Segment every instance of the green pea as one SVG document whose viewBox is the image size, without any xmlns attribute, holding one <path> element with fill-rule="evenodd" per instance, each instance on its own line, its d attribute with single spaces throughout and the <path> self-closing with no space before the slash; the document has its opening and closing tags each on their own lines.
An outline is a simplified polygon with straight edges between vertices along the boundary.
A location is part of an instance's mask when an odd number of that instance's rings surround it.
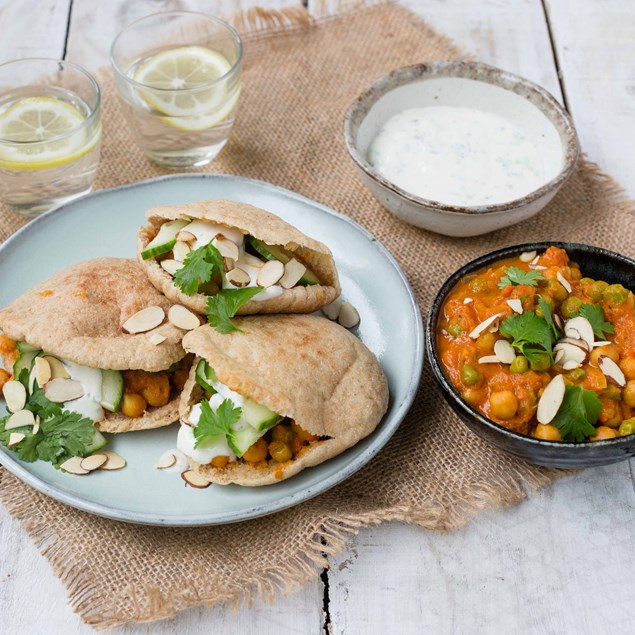
<svg viewBox="0 0 635 635">
<path fill-rule="evenodd" d="M 530 362 L 530 368 L 535 371 L 539 372 L 547 370 L 551 367 L 551 359 L 549 354 L 545 353 L 540 353 L 536 355 L 535 359 Z"/>
<path fill-rule="evenodd" d="M 607 282 L 601 281 L 594 281 L 587 292 L 590 297 L 596 302 L 602 300 L 604 290 L 609 286 Z"/>
<path fill-rule="evenodd" d="M 627 300 L 629 292 L 620 284 L 614 284 L 609 286 L 604 290 L 603 295 L 603 299 L 607 302 L 617 305 L 623 304 Z"/>
<path fill-rule="evenodd" d="M 619 427 L 619 432 L 620 436 L 626 436 L 631 434 L 635 434 L 635 418 L 631 418 L 626 420 L 623 420 Z"/>
<path fill-rule="evenodd" d="M 553 298 L 559 301 L 562 301 L 566 299 L 569 294 L 561 283 L 554 279 L 549 279 L 547 286 L 551 290 Z"/>
<path fill-rule="evenodd" d="M 621 401 L 621 391 L 618 387 L 613 385 L 609 385 L 602 393 L 602 396 L 608 399 L 615 401 Z"/>
<path fill-rule="evenodd" d="M 593 279 L 588 277 L 585 277 L 580 279 L 580 284 L 585 286 L 594 283 L 594 281 Z"/>
<path fill-rule="evenodd" d="M 491 281 L 487 280 L 483 278 L 478 277 L 470 282 L 470 286 L 471 290 L 475 293 L 482 293 L 487 291 L 491 289 Z"/>
<path fill-rule="evenodd" d="M 578 381 L 582 381 L 586 376 L 586 372 L 581 368 L 577 368 L 573 370 L 572 370 L 569 375 L 572 380 L 577 382 Z"/>
<path fill-rule="evenodd" d="M 574 296 L 570 296 L 563 301 L 560 307 L 560 311 L 563 317 L 567 319 L 572 318 L 580 309 L 583 303 L 580 299 Z"/>
<path fill-rule="evenodd" d="M 529 364 L 527 358 L 522 355 L 518 355 L 513 361 L 510 367 L 510 372 L 515 373 L 521 374 L 526 372 L 529 368 Z"/>
<path fill-rule="evenodd" d="M 451 322 L 448 326 L 447 330 L 449 334 L 453 337 L 458 337 L 464 333 L 463 329 L 459 323 L 457 322 Z"/>
<path fill-rule="evenodd" d="M 474 366 L 468 364 L 464 364 L 461 369 L 461 378 L 463 383 L 467 386 L 471 386 L 477 384 L 481 379 L 481 375 Z"/>
</svg>

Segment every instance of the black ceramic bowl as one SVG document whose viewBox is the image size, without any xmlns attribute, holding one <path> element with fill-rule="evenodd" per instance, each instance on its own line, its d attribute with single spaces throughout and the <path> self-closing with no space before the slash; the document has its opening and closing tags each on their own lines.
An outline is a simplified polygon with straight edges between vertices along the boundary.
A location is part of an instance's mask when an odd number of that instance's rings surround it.
<svg viewBox="0 0 635 635">
<path fill-rule="evenodd" d="M 445 282 L 436 296 L 429 312 L 426 327 L 426 344 L 429 362 L 446 400 L 455 412 L 472 431 L 497 447 L 528 462 L 544 466 L 562 468 L 575 468 L 605 465 L 627 459 L 635 454 L 635 435 L 584 443 L 556 442 L 540 440 L 511 431 L 489 419 L 467 403 L 445 375 L 440 364 L 436 338 L 436 328 L 443 305 L 449 293 L 464 276 L 503 259 L 516 256 L 523 252 L 536 250 L 540 253 L 550 246 L 565 248 L 572 261 L 580 265 L 583 276 L 621 284 L 632 291 L 635 283 L 635 260 L 601 248 L 582 244 L 558 242 L 540 242 L 517 245 L 498 250 L 476 259 L 462 267 Z"/>
</svg>

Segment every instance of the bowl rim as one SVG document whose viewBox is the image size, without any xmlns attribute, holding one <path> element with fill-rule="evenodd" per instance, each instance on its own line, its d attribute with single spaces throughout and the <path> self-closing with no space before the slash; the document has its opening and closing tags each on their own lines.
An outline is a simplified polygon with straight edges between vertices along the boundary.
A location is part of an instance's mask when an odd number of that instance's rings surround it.
<svg viewBox="0 0 635 635">
<path fill-rule="evenodd" d="M 468 416 L 497 435 L 510 437 L 518 442 L 538 448 L 562 449 L 567 448 L 569 452 L 585 452 L 590 448 L 616 446 L 631 442 L 633 435 L 589 442 L 548 441 L 515 432 L 499 424 L 485 416 L 465 401 L 459 392 L 446 376 L 440 364 L 436 336 L 436 324 L 447 296 L 461 278 L 474 271 L 494 262 L 522 252 L 544 249 L 553 246 L 565 249 L 575 249 L 586 251 L 591 255 L 601 254 L 620 261 L 635 269 L 635 260 L 610 250 L 588 244 L 562 241 L 541 241 L 507 246 L 482 255 L 462 266 L 445 281 L 435 296 L 426 317 L 425 332 L 427 358 L 437 381 L 446 395 L 451 397 L 454 403 Z"/>
<path fill-rule="evenodd" d="M 395 69 L 375 80 L 371 86 L 364 90 L 348 108 L 344 120 L 344 140 L 348 153 L 359 169 L 378 184 L 411 203 L 441 212 L 466 215 L 482 215 L 504 212 L 530 204 L 558 188 L 571 176 L 579 158 L 580 150 L 577 134 L 571 117 L 567 111 L 547 90 L 523 77 L 484 63 L 464 60 L 460 61 L 439 60 L 406 66 Z M 357 133 L 361 124 L 374 104 L 387 93 L 401 86 L 444 77 L 452 77 L 491 84 L 514 93 L 528 101 L 525 96 L 515 91 L 514 87 L 521 86 L 538 98 L 539 103 L 529 102 L 546 116 L 553 125 L 558 121 L 563 130 L 558 129 L 563 151 L 563 164 L 558 174 L 539 188 L 522 197 L 505 202 L 488 205 L 460 206 L 447 204 L 415 195 L 401 188 L 385 178 L 369 164 L 366 158 L 357 149 Z M 467 77 L 467 73 L 476 73 L 478 77 Z"/>
</svg>

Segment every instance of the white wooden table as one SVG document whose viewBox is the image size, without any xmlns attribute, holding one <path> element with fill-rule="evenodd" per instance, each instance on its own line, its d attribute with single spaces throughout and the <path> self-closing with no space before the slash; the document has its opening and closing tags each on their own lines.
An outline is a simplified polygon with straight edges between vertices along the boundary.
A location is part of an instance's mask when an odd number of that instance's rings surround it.
<svg viewBox="0 0 635 635">
<path fill-rule="evenodd" d="M 635 499 L 631 462 L 587 471 L 574 478 L 562 480 L 516 507 L 485 512 L 460 531 L 444 535 L 394 523 L 361 531 L 344 553 L 330 560 L 330 569 L 298 593 L 277 600 L 274 606 L 256 602 L 253 608 L 235 613 L 224 607 L 190 610 L 167 622 L 118 629 L 119 633 L 234 633 L 283 634 L 466 633 L 614 634 L 635 632 Z M 409 0 L 408 5 L 478 58 L 538 82 L 566 104 L 573 115 L 584 151 L 623 184 L 628 194 L 635 198 L 635 2 L 628 0 Z M 108 46 L 121 27 L 137 17 L 161 10 L 183 8 L 220 14 L 254 5 L 277 7 L 294 4 L 287 0 L 33 0 L 0 0 L 0 61 L 31 56 L 65 57 L 93 70 L 107 63 Z M 18 525 L 0 507 L 0 634 L 91 633 L 67 605 L 64 589 Z"/>
</svg>

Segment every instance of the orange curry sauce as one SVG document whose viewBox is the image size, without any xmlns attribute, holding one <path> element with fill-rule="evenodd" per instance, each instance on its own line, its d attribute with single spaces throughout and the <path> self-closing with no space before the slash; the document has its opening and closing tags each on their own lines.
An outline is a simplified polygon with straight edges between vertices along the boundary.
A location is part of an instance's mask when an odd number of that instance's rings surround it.
<svg viewBox="0 0 635 635">
<path fill-rule="evenodd" d="M 620 285 L 583 278 L 578 265 L 570 261 L 565 250 L 551 247 L 536 259 L 525 262 L 518 257 L 504 260 L 486 269 L 463 278 L 450 293 L 444 305 L 437 333 L 438 350 L 445 373 L 466 401 L 492 420 L 519 433 L 549 440 L 561 440 L 559 429 L 553 426 L 539 424 L 536 418 L 537 405 L 545 387 L 557 373 L 563 375 L 566 384 L 579 386 L 597 393 L 602 404 L 602 411 L 595 425 L 597 433 L 591 440 L 635 433 L 635 337 L 635 296 Z M 479 359 L 493 355 L 495 342 L 503 337 L 498 330 L 498 325 L 514 312 L 506 300 L 520 299 L 523 311 L 531 310 L 541 315 L 538 303 L 539 295 L 548 301 L 564 324 L 582 304 L 597 304 L 603 309 L 605 321 L 613 325 L 615 331 L 595 340 L 610 340 L 611 344 L 592 349 L 579 369 L 565 371 L 559 364 L 543 363 L 528 363 L 528 359 L 518 360 L 524 364 L 479 363 Z M 511 265 L 527 272 L 536 266 L 543 278 L 535 286 L 521 285 L 499 287 L 499 283 Z M 597 366 L 599 354 L 608 356 L 617 363 L 625 377 L 626 385 L 619 387 L 610 382 Z M 475 338 L 469 334 L 482 322 L 494 314 L 500 314 L 500 319 Z M 569 282 L 570 293 L 558 279 L 558 272 Z"/>
</svg>

